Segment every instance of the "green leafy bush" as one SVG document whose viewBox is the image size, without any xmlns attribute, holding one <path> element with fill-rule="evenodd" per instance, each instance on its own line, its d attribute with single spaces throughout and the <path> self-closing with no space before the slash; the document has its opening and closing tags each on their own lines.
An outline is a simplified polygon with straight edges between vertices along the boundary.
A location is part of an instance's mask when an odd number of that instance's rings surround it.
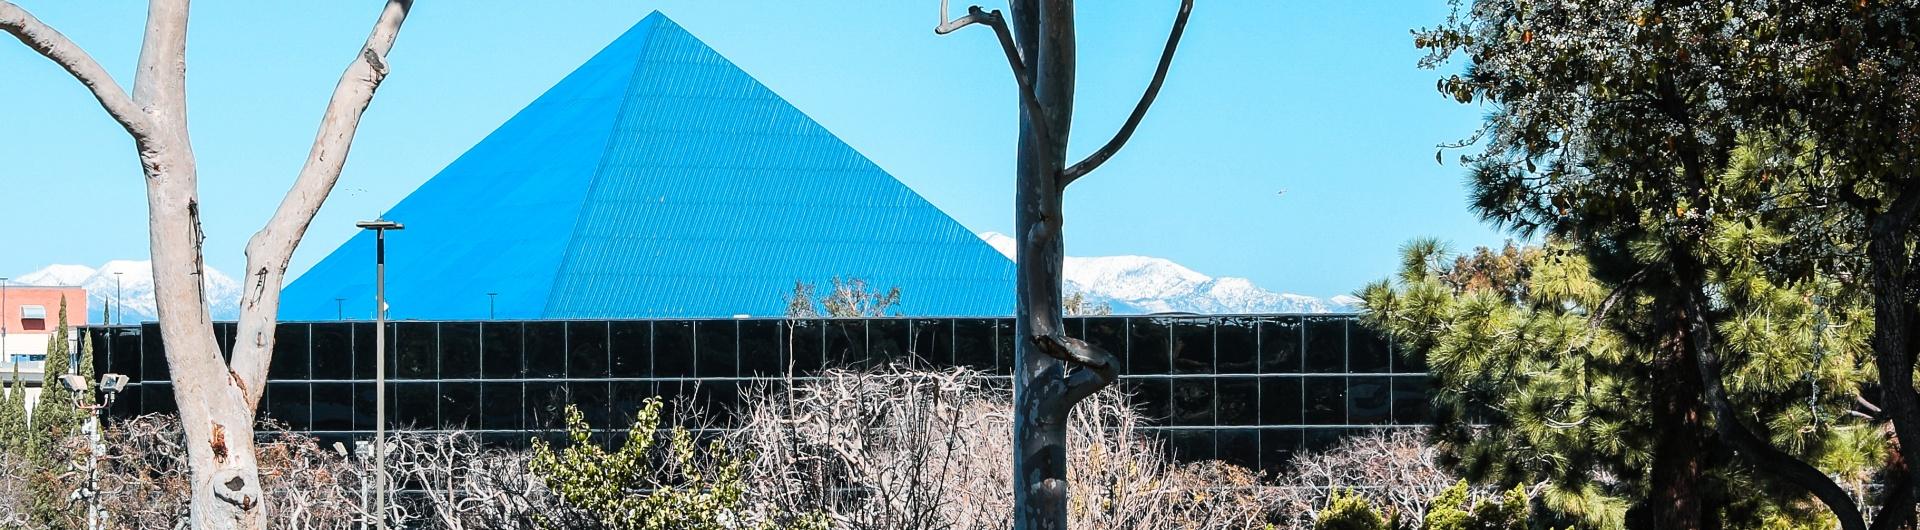
<svg viewBox="0 0 1920 530">
<path fill-rule="evenodd" d="M 1527 495 L 1523 487 L 1518 485 L 1502 494 L 1498 500 L 1481 498 L 1476 503 L 1464 479 L 1434 496 L 1424 520 L 1423 530 L 1524 530 L 1528 528 L 1530 514 Z"/>
<path fill-rule="evenodd" d="M 1320 511 L 1314 523 L 1313 530 L 1389 530 L 1388 522 L 1374 509 L 1367 499 L 1351 491 L 1335 491 L 1330 499 L 1326 508 Z"/>
<path fill-rule="evenodd" d="M 611 453 L 591 441 L 591 428 L 577 407 L 567 406 L 568 446 L 558 450 L 535 438 L 529 466 L 532 472 L 565 502 L 590 512 L 609 528 L 644 530 L 825 529 L 825 519 L 817 514 L 760 514 L 746 502 L 742 472 L 745 460 L 728 454 L 723 446 L 716 442 L 699 451 L 688 430 L 676 427 L 669 431 L 664 457 L 655 462 L 661 402 L 656 398 L 648 400 L 629 430 L 626 442 Z"/>
</svg>

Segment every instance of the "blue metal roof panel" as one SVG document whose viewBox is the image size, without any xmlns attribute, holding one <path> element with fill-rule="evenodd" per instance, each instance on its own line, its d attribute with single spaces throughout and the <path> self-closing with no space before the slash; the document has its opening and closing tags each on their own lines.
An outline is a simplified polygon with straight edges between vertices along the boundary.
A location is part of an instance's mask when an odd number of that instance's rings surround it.
<svg viewBox="0 0 1920 530">
<path fill-rule="evenodd" d="M 903 312 L 914 315 L 1006 315 L 1012 310 L 1012 264 L 956 222 L 696 38 L 656 11 L 391 210 L 386 217 L 407 224 L 406 231 L 389 234 L 389 297 L 395 318 L 451 319 L 487 317 L 487 292 L 498 292 L 498 318 L 593 318 L 769 316 L 781 314 L 795 280 L 824 286 L 834 276 L 866 278 L 878 287 L 900 286 Z M 358 235 L 288 287 L 281 316 L 288 319 L 333 319 L 336 296 L 353 302 L 348 318 L 371 318 L 371 234 Z"/>
</svg>

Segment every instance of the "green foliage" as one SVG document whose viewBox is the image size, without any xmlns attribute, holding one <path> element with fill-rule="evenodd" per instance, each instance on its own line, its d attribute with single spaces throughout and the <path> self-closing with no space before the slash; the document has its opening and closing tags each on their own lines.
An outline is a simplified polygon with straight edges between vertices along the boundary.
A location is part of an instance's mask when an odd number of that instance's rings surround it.
<svg viewBox="0 0 1920 530">
<path fill-rule="evenodd" d="M 75 393 L 64 388 L 57 380 L 59 374 L 80 373 L 92 382 L 92 364 L 90 359 L 83 359 L 78 367 L 73 366 L 69 338 L 68 309 L 64 296 L 61 301 L 56 329 L 49 343 L 43 369 L 45 379 L 37 402 L 31 411 L 26 446 L 29 464 L 36 479 L 29 483 L 28 513 L 38 527 L 59 528 L 71 526 L 76 512 L 68 499 L 70 492 L 57 477 L 66 472 L 75 460 L 84 456 L 68 444 L 69 439 L 80 434 L 81 424 L 89 415 L 77 406 Z M 90 358 L 91 342 L 83 342 L 83 353 Z M 88 391 L 82 399 L 91 403 L 92 393 Z"/>
<path fill-rule="evenodd" d="M 26 397 L 27 391 L 20 377 L 18 364 L 14 363 L 10 382 L 7 387 L 4 399 L 0 399 L 0 452 L 18 458 L 28 455 L 28 440 L 29 434 L 27 420 Z"/>
<path fill-rule="evenodd" d="M 1432 499 L 1422 526 L 1422 530 L 1526 530 L 1530 523 L 1529 501 L 1524 487 L 1516 485 L 1513 489 L 1507 491 L 1497 500 L 1482 498 L 1475 502 L 1467 481 L 1463 480 L 1444 490 Z"/>
<path fill-rule="evenodd" d="M 729 454 L 717 440 L 700 451 L 688 430 L 674 426 L 666 435 L 667 447 L 656 448 L 662 404 L 658 398 L 649 399 L 628 431 L 626 442 L 612 452 L 591 441 L 592 429 L 576 406 L 566 408 L 569 446 L 557 450 L 534 438 L 530 470 L 564 501 L 592 513 L 610 528 L 651 530 L 824 529 L 827 523 L 821 514 L 754 514 L 744 499 L 745 487 L 741 475 L 745 460 Z"/>
<path fill-rule="evenodd" d="M 1314 522 L 1313 530 L 1389 530 L 1388 523 L 1374 508 L 1366 498 L 1348 490 L 1335 490 L 1329 500 L 1327 507 L 1319 512 Z"/>
</svg>

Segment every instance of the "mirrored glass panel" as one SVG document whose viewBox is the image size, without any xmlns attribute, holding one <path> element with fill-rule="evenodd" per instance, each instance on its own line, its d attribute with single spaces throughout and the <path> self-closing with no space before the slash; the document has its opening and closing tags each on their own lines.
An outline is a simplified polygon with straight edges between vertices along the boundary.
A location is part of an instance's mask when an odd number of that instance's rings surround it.
<svg viewBox="0 0 1920 530">
<path fill-rule="evenodd" d="M 1259 470 L 1260 444 L 1260 439 L 1257 431 L 1250 429 L 1222 429 L 1217 432 L 1217 457 L 1229 464 L 1252 470 Z"/>
<path fill-rule="evenodd" d="M 1215 431 L 1211 429 L 1182 429 L 1171 431 L 1169 447 L 1174 458 L 1181 461 L 1194 461 L 1211 460 L 1216 458 Z"/>
<path fill-rule="evenodd" d="M 437 324 L 422 322 L 400 322 L 393 327 L 397 336 L 389 340 L 396 340 L 396 365 L 391 367 L 390 377 L 400 379 L 426 380 L 438 378 L 438 366 L 439 356 Z"/>
<path fill-rule="evenodd" d="M 1214 328 L 1210 319 L 1178 319 L 1172 321 L 1172 354 L 1173 372 L 1179 374 L 1216 374 L 1214 359 Z"/>
<path fill-rule="evenodd" d="M 437 397 L 439 405 L 440 428 L 445 429 L 463 430 L 480 429 L 480 383 L 467 383 L 440 383 L 440 393 Z"/>
<path fill-rule="evenodd" d="M 1302 351 L 1304 338 L 1302 320 L 1297 315 L 1257 319 L 1259 342 L 1258 348 L 1259 356 L 1258 362 L 1261 373 L 1300 373 L 1304 371 L 1304 367 Z"/>
<path fill-rule="evenodd" d="M 652 366 L 652 339 L 651 335 L 652 323 L 648 321 L 614 321 L 609 324 L 609 340 L 611 372 L 612 377 L 621 378 L 649 377 L 653 375 Z"/>
<path fill-rule="evenodd" d="M 744 320 L 739 322 L 740 366 L 742 376 L 751 377 L 773 377 L 783 375 L 787 368 L 785 354 L 785 325 L 779 320 Z"/>
<path fill-rule="evenodd" d="M 1363 325 L 1356 321 L 1349 324 L 1349 367 L 1352 373 L 1385 373 L 1390 371 L 1391 354 L 1387 338 L 1382 334 Z"/>
<path fill-rule="evenodd" d="M 865 366 L 867 356 L 866 343 L 866 320 L 839 319 L 826 321 L 826 356 L 829 367 Z"/>
<path fill-rule="evenodd" d="M 1292 458 L 1302 447 L 1304 443 L 1302 431 L 1295 429 L 1260 429 L 1261 463 L 1259 469 L 1270 474 L 1285 473 L 1287 464 L 1291 462 Z"/>
<path fill-rule="evenodd" d="M 468 379 L 481 377 L 480 324 L 471 322 L 447 322 L 440 324 L 440 351 L 439 360 L 442 377 L 450 379 Z"/>
<path fill-rule="evenodd" d="M 1429 404 L 1429 379 L 1425 376 L 1399 376 L 1393 378 L 1392 401 L 1394 423 L 1404 425 L 1415 425 L 1430 421 Z"/>
<path fill-rule="evenodd" d="M 708 378 L 722 377 L 729 378 L 738 376 L 738 330 L 737 321 L 729 320 L 702 320 L 695 323 L 696 328 L 698 357 L 696 363 L 696 372 L 699 377 Z"/>
<path fill-rule="evenodd" d="M 311 335 L 311 352 L 312 378 L 322 380 L 347 380 L 352 378 L 352 328 L 346 324 L 330 323 L 332 324 L 313 324 L 310 329 Z"/>
<path fill-rule="evenodd" d="M 353 388 L 350 383 L 315 383 L 311 385 L 312 397 L 312 424 L 316 430 L 337 431 L 351 430 L 354 428 L 353 415 L 354 397 Z"/>
<path fill-rule="evenodd" d="M 519 383 L 499 383 L 490 382 L 481 384 L 481 404 L 480 416 L 481 428 L 489 430 L 517 430 L 523 428 L 523 385 Z"/>
<path fill-rule="evenodd" d="M 1128 373 L 1136 375 L 1157 375 L 1170 373 L 1170 324 L 1166 319 L 1156 318 L 1131 318 L 1129 322 Z"/>
<path fill-rule="evenodd" d="M 816 373 L 826 365 L 824 350 L 825 331 L 826 327 L 823 320 L 790 320 L 784 324 L 789 339 L 788 346 L 794 358 L 794 368 L 798 375 L 808 375 Z"/>
<path fill-rule="evenodd" d="M 1252 377 L 1223 377 L 1216 380 L 1216 386 L 1218 391 L 1217 406 L 1217 424 L 1242 426 L 1249 425 L 1256 425 L 1260 423 L 1260 380 Z"/>
<path fill-rule="evenodd" d="M 1305 398 L 1304 420 L 1306 424 L 1317 425 L 1341 425 L 1347 422 L 1347 409 L 1346 378 L 1338 376 L 1304 378 Z"/>
<path fill-rule="evenodd" d="M 876 318 L 868 321 L 869 366 L 879 366 L 888 363 L 909 363 L 907 353 L 910 342 L 910 323 L 907 319 L 891 318 Z"/>
<path fill-rule="evenodd" d="M 956 364 L 967 367 L 992 373 L 995 368 L 995 349 L 994 327 L 991 320 L 973 319 L 962 319 L 954 321 L 954 354 Z"/>
<path fill-rule="evenodd" d="M 269 378 L 273 380 L 298 380 L 309 379 L 311 374 L 308 334 L 309 324 L 278 324 L 274 339 L 273 357 L 270 362 Z M 115 373 L 121 373 L 118 368 L 114 368 Z"/>
<path fill-rule="evenodd" d="M 609 359 L 608 355 L 609 323 L 602 321 L 581 321 L 566 323 L 566 342 L 568 351 L 567 368 L 568 378 L 604 378 L 609 376 Z"/>
<path fill-rule="evenodd" d="M 397 429 L 431 429 L 439 424 L 439 387 L 438 383 L 422 382 L 399 382 L 390 384 L 389 395 L 393 398 L 389 408 L 390 427 Z"/>
<path fill-rule="evenodd" d="M 313 400 L 309 384 L 303 383 L 269 383 L 267 386 L 265 412 L 267 419 L 283 423 L 291 430 L 308 430 L 314 428 L 311 409 Z"/>
<path fill-rule="evenodd" d="M 531 382 L 526 384 L 525 415 L 528 429 L 539 430 L 564 430 L 565 425 L 564 409 L 572 400 L 565 383 L 549 382 Z"/>
<path fill-rule="evenodd" d="M 523 329 L 522 349 L 527 378 L 563 378 L 567 376 L 566 366 L 568 354 L 567 346 L 566 323 L 550 321 L 542 322 L 526 322 Z"/>
<path fill-rule="evenodd" d="M 602 381 L 573 381 L 567 384 L 572 403 L 581 410 L 584 418 L 594 429 L 605 429 L 619 427 L 611 424 L 609 383 Z"/>
<path fill-rule="evenodd" d="M 1016 365 L 1015 361 L 1017 353 L 1015 347 L 1015 325 L 1011 319 L 993 319 L 996 359 L 996 367 L 993 373 L 997 375 L 1010 375 Z"/>
<path fill-rule="evenodd" d="M 1257 356 L 1258 352 L 1256 320 L 1250 318 L 1229 317 L 1216 319 L 1215 340 L 1216 374 L 1251 374 L 1258 373 Z"/>
<path fill-rule="evenodd" d="M 1181 426 L 1214 426 L 1214 399 L 1215 395 L 1214 380 L 1210 378 L 1180 378 L 1172 380 L 1173 396 L 1173 418 L 1172 425 Z"/>
<path fill-rule="evenodd" d="M 1306 371 L 1310 373 L 1342 373 L 1346 371 L 1346 327 L 1347 319 L 1338 317 L 1307 317 L 1305 330 L 1306 350 L 1305 355 Z"/>
<path fill-rule="evenodd" d="M 481 326 L 481 366 L 484 377 L 491 379 L 515 379 L 523 376 L 521 361 L 522 327 L 519 322 L 483 322 Z"/>
<path fill-rule="evenodd" d="M 654 375 L 661 377 L 692 377 L 694 373 L 694 364 L 695 352 L 693 323 L 689 321 L 655 321 L 654 326 Z"/>
<path fill-rule="evenodd" d="M 1359 425 L 1387 424 L 1391 418 L 1391 386 L 1390 379 L 1386 377 L 1351 377 L 1349 387 L 1349 423 Z"/>
<path fill-rule="evenodd" d="M 1260 410 L 1261 423 L 1265 425 L 1299 425 L 1303 423 L 1303 396 L 1302 379 L 1295 377 L 1264 377 L 1259 379 L 1261 387 Z"/>
</svg>

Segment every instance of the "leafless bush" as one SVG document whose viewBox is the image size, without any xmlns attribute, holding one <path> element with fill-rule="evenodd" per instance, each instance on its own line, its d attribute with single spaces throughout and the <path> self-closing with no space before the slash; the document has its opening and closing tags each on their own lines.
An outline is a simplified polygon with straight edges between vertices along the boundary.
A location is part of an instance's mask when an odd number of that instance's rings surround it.
<svg viewBox="0 0 1920 530">
<path fill-rule="evenodd" d="M 828 371 L 815 381 L 753 391 L 730 441 L 755 456 L 747 473 L 754 501 L 790 508 L 824 509 L 837 529 L 977 529 L 1010 527 L 1012 512 L 1011 394 L 1003 382 L 969 370 L 915 371 L 884 368 L 866 372 Z M 1159 442 L 1139 431 L 1142 421 L 1123 394 L 1110 389 L 1082 403 L 1070 420 L 1071 520 L 1074 528 L 1257 528 L 1265 518 L 1252 472 L 1217 463 L 1180 466 L 1165 459 Z"/>
<path fill-rule="evenodd" d="M 1331 490 L 1346 489 L 1357 491 L 1384 509 L 1391 509 L 1404 520 L 1416 524 L 1423 519 L 1431 498 L 1458 480 L 1437 462 L 1435 449 L 1426 444 L 1422 433 L 1415 430 L 1394 429 L 1350 437 L 1328 450 L 1296 456 L 1285 474 L 1275 478 L 1271 500 L 1283 518 L 1280 526 L 1287 528 L 1311 528 L 1314 517 L 1327 504 Z"/>
</svg>

